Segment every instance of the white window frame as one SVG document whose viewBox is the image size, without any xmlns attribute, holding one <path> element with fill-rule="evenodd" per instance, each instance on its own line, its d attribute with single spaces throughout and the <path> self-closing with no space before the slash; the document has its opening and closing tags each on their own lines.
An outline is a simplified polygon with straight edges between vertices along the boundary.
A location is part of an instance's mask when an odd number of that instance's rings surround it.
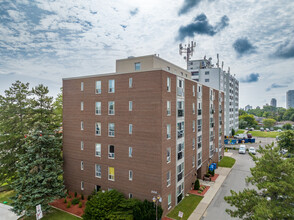
<svg viewBox="0 0 294 220">
<path fill-rule="evenodd" d="M 170 116 L 171 114 L 171 102 L 169 101 L 167 101 L 167 116 Z"/>
<path fill-rule="evenodd" d="M 84 91 L 84 82 L 81 82 L 81 91 Z"/>
<path fill-rule="evenodd" d="M 101 144 L 99 143 L 95 143 L 95 156 L 97 157 L 101 157 Z"/>
<path fill-rule="evenodd" d="M 81 141 L 81 150 L 84 150 L 84 143 L 85 142 Z"/>
<path fill-rule="evenodd" d="M 114 79 L 110 79 L 109 81 L 108 79 L 108 93 L 115 93 L 115 80 Z M 111 83 L 112 85 L 111 81 L 112 83 L 113 81 L 113 88 L 111 88 Z"/>
<path fill-rule="evenodd" d="M 171 81 L 170 77 L 167 77 L 167 92 L 171 92 Z"/>
<path fill-rule="evenodd" d="M 132 134 L 133 132 L 133 125 L 131 124 L 129 124 L 129 134 Z"/>
<path fill-rule="evenodd" d="M 95 115 L 101 115 L 101 102 L 95 102 Z"/>
<path fill-rule="evenodd" d="M 134 63 L 135 71 L 140 71 L 141 69 L 141 62 L 136 62 Z"/>
<path fill-rule="evenodd" d="M 81 122 L 81 129 L 83 132 L 84 128 L 84 124 L 82 120 Z"/>
<path fill-rule="evenodd" d="M 81 161 L 81 170 L 84 170 L 84 163 L 85 162 Z"/>
<path fill-rule="evenodd" d="M 131 170 L 129 170 L 129 181 L 132 181 L 133 179 L 133 171 Z"/>
<path fill-rule="evenodd" d="M 195 131 L 195 120 L 193 120 L 192 124 L 193 122 L 193 128 L 192 129 L 194 133 Z"/>
<path fill-rule="evenodd" d="M 85 110 L 84 109 L 84 103 L 85 102 L 81 101 L 81 111 Z"/>
<path fill-rule="evenodd" d="M 95 135 L 97 136 L 101 136 L 101 123 L 100 122 L 96 122 L 95 125 Z M 100 127 L 99 132 L 100 133 L 97 133 L 97 124 L 99 129 Z"/>
<path fill-rule="evenodd" d="M 115 123 L 108 123 L 108 137 L 115 137 Z M 110 130 L 110 129 L 113 124 L 113 131 Z"/>
<path fill-rule="evenodd" d="M 132 88 L 133 86 L 133 78 L 131 76 L 129 79 L 129 88 Z"/>
<path fill-rule="evenodd" d="M 133 194 L 131 193 L 129 193 L 129 199 L 133 198 Z"/>
<path fill-rule="evenodd" d="M 196 142 L 194 137 L 192 140 L 192 149 L 195 150 L 195 148 Z"/>
<path fill-rule="evenodd" d="M 192 113 L 195 114 L 195 103 L 192 103 Z"/>
<path fill-rule="evenodd" d="M 171 124 L 167 124 L 167 139 L 171 139 Z"/>
<path fill-rule="evenodd" d="M 96 81 L 95 84 L 95 93 L 97 94 L 101 94 L 101 81 Z"/>
<path fill-rule="evenodd" d="M 111 159 L 115 159 L 115 146 L 111 144 L 109 145 L 108 146 L 108 158 Z M 113 146 L 114 148 L 114 152 L 112 153 L 110 153 L 110 146 Z"/>
<path fill-rule="evenodd" d="M 101 165 L 97 164 L 95 164 L 95 177 L 100 178 L 101 178 Z M 100 172 L 98 168 L 98 166 L 100 168 Z"/>
<path fill-rule="evenodd" d="M 192 166 L 194 169 L 195 165 L 195 156 L 193 154 L 192 159 Z"/>
<path fill-rule="evenodd" d="M 194 86 L 193 84 L 192 89 L 193 96 L 195 96 L 195 84 Z"/>
<path fill-rule="evenodd" d="M 132 147 L 129 147 L 129 156 L 131 159 L 133 152 L 133 151 Z"/>
<path fill-rule="evenodd" d="M 108 115 L 115 115 L 115 101 L 109 101 L 108 104 Z M 110 107 L 113 102 L 113 109 L 110 109 Z"/>
<path fill-rule="evenodd" d="M 171 184 L 171 173 L 170 169 L 167 173 L 167 186 L 168 188 Z"/>
<path fill-rule="evenodd" d="M 171 161 L 171 148 L 169 148 L 171 147 L 167 148 L 167 163 L 170 163 Z"/>
<path fill-rule="evenodd" d="M 171 198 L 171 194 L 169 194 L 168 197 L 168 210 L 172 207 L 171 202 L 172 204 Z"/>
<path fill-rule="evenodd" d="M 81 181 L 81 190 L 84 190 L 84 181 Z"/>
<path fill-rule="evenodd" d="M 129 111 L 132 111 L 133 107 L 133 102 L 131 101 L 129 101 Z"/>
</svg>

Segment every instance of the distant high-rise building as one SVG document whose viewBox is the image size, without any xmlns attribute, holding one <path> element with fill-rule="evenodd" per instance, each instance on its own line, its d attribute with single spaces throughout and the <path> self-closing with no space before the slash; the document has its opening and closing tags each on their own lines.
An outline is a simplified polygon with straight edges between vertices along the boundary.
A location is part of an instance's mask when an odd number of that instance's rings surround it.
<svg viewBox="0 0 294 220">
<path fill-rule="evenodd" d="M 272 98 L 270 104 L 272 107 L 277 107 L 277 100 L 274 98 Z"/>
<path fill-rule="evenodd" d="M 288 109 L 292 107 L 293 109 L 294 107 L 294 90 L 288 90 L 286 94 L 286 108 Z"/>
<path fill-rule="evenodd" d="M 252 108 L 252 106 L 248 105 L 245 106 L 245 111 L 251 110 Z"/>
<path fill-rule="evenodd" d="M 227 72 L 223 70 L 223 63 L 219 66 L 219 59 L 217 55 L 217 61 L 216 65 L 212 64 L 212 58 L 206 59 L 206 56 L 202 59 L 198 60 L 190 60 L 188 63 L 188 71 L 190 71 L 192 76 L 191 76 L 193 80 L 202 84 L 224 92 L 225 94 L 225 131 L 224 129 L 225 135 L 230 136 L 233 128 L 236 132 L 239 127 L 239 82 L 234 76 L 230 74 L 230 68 Z"/>
</svg>

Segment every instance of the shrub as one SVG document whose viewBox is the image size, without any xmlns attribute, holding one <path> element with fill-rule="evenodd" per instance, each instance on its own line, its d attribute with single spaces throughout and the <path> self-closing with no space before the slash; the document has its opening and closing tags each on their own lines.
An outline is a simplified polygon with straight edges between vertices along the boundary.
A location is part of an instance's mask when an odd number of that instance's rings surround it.
<svg viewBox="0 0 294 220">
<path fill-rule="evenodd" d="M 216 175 L 215 174 L 215 170 L 212 170 L 211 173 L 212 176 Z"/>
<path fill-rule="evenodd" d="M 198 189 L 198 193 L 201 194 L 203 192 L 199 190 Z"/>
<path fill-rule="evenodd" d="M 198 190 L 200 188 L 200 184 L 198 179 L 196 179 L 194 186 L 194 190 Z"/>
<path fill-rule="evenodd" d="M 83 201 L 84 199 L 84 195 L 82 193 L 81 198 Z"/>
<path fill-rule="evenodd" d="M 79 206 L 77 207 L 82 208 L 82 202 L 79 202 Z"/>
<path fill-rule="evenodd" d="M 65 197 L 64 202 L 65 203 L 67 203 L 67 199 Z"/>
<path fill-rule="evenodd" d="M 208 177 L 210 177 L 210 175 L 211 174 L 207 173 L 203 176 Z"/>
<path fill-rule="evenodd" d="M 70 208 L 71 207 L 71 203 L 70 200 L 67 204 L 67 208 Z"/>
<path fill-rule="evenodd" d="M 77 192 L 76 193 L 75 191 L 74 196 L 77 197 Z"/>
<path fill-rule="evenodd" d="M 136 202 L 133 209 L 133 219 L 136 220 L 146 220 L 155 219 L 156 217 L 156 208 L 153 202 L 150 202 L 146 200 L 142 201 L 144 202 L 138 201 Z M 163 210 L 160 205 L 158 207 L 157 205 L 158 215 L 158 219 L 161 219 L 162 213 L 163 215 Z"/>
<path fill-rule="evenodd" d="M 78 198 L 74 198 L 72 201 L 72 204 L 75 205 L 79 203 L 79 199 Z"/>
</svg>

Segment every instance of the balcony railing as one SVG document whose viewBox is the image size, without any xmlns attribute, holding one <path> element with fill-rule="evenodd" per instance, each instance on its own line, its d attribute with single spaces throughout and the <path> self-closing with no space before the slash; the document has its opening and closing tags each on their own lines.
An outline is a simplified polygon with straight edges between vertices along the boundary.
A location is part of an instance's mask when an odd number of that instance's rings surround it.
<svg viewBox="0 0 294 220">
<path fill-rule="evenodd" d="M 183 177 L 183 172 L 182 172 L 178 174 L 177 177 L 177 181 L 179 182 Z"/>
<path fill-rule="evenodd" d="M 184 110 L 182 109 L 178 109 L 178 117 L 183 117 L 184 115 Z"/>
<path fill-rule="evenodd" d="M 184 136 L 184 132 L 185 131 L 181 130 L 179 131 L 178 132 L 178 138 L 182 138 Z"/>
<path fill-rule="evenodd" d="M 198 115 L 201 115 L 202 114 L 202 110 L 200 109 L 198 109 Z"/>
<path fill-rule="evenodd" d="M 177 87 L 177 95 L 179 96 L 183 96 L 184 95 L 184 91 L 183 88 Z"/>
</svg>

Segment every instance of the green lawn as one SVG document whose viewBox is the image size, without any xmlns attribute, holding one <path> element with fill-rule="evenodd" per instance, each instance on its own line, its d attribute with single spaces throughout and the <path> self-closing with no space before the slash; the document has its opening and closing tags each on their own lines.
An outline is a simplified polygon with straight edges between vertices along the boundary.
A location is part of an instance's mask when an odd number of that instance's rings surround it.
<svg viewBox="0 0 294 220">
<path fill-rule="evenodd" d="M 181 220 L 178 216 L 179 211 L 183 212 L 184 214 L 182 219 L 184 220 L 188 219 L 191 214 L 200 202 L 201 201 L 203 197 L 198 196 L 190 194 L 187 196 L 171 211 L 167 216 L 174 219 Z"/>
<path fill-rule="evenodd" d="M 230 157 L 224 156 L 220 162 L 218 164 L 219 167 L 223 167 L 232 168 L 235 163 L 236 160 L 235 159 Z"/>
<path fill-rule="evenodd" d="M 258 131 L 249 131 L 249 133 L 251 133 L 253 137 L 267 137 L 276 138 L 276 136 L 278 136 L 280 132 L 276 132 L 270 131 L 272 132 Z"/>
<path fill-rule="evenodd" d="M 0 192 L 0 203 L 4 203 L 2 202 L 6 201 L 8 202 L 7 205 L 11 204 L 12 202 L 11 198 L 10 200 L 9 198 L 15 195 L 14 191 L 12 190 L 10 191 L 8 191 Z"/>
<path fill-rule="evenodd" d="M 235 134 L 235 135 L 239 134 L 243 134 L 245 130 L 239 129 Z"/>
<path fill-rule="evenodd" d="M 54 208 L 52 208 L 50 213 L 49 213 L 42 218 L 42 220 L 78 220 L 78 219 L 80 220 L 81 219 L 77 217 L 69 214 L 65 212 L 58 210 Z M 34 217 L 26 218 L 24 219 L 27 220 L 34 220 L 36 219 L 35 215 Z"/>
</svg>

